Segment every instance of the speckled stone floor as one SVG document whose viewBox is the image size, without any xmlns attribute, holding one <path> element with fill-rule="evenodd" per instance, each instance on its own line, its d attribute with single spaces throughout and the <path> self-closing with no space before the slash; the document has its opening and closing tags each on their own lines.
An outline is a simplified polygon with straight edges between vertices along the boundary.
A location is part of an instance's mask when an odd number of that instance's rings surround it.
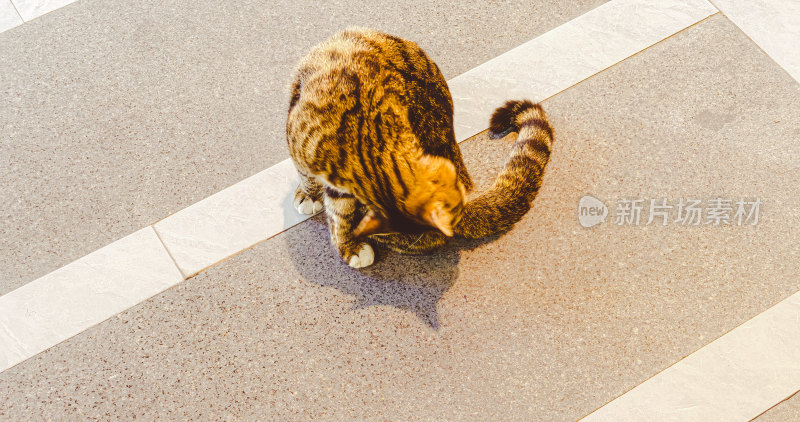
<svg viewBox="0 0 800 422">
<path fill-rule="evenodd" d="M 219 264 L 193 278 L 0 374 L 0 417 L 8 420 L 77 418 L 212 419 L 356 419 L 401 417 L 428 420 L 577 420 L 800 289 L 797 222 L 800 198 L 786 194 L 799 175 L 800 86 L 722 15 L 718 14 L 543 102 L 557 134 L 553 159 L 533 211 L 509 233 L 486 242 L 459 242 L 429 257 L 406 257 L 382 251 L 376 265 L 360 273 L 343 266 L 327 242 L 325 225 L 318 216 Z M 669 198 L 758 197 L 765 203 L 757 226 L 619 226 L 609 223 L 587 230 L 578 224 L 576 210 L 579 199 L 588 193 L 612 205 L 621 198 Z M 491 141 L 483 133 L 462 144 L 469 168 L 481 186 L 486 186 L 499 169 L 512 141 Z M 794 398 L 761 415 L 762 420 L 791 420 Z M 171 174 L 164 179 L 184 187 L 193 185 Z M 159 109 L 148 106 L 143 113 L 156 117 Z M 252 107 L 252 103 L 238 104 L 231 98 L 231 107 Z M 184 140 L 173 148 L 191 150 Z M 221 153 L 209 146 L 209 157 Z"/>
<path fill-rule="evenodd" d="M 791 422 L 800 420 L 800 391 L 793 396 L 788 398 L 767 411 L 754 420 L 756 422 Z"/>
<path fill-rule="evenodd" d="M 285 114 L 267 111 L 284 109 L 289 72 L 308 48 L 345 26 L 356 24 L 375 27 L 418 41 L 435 59 L 449 79 L 602 4 L 603 0 L 558 0 L 545 3 L 516 1 L 490 5 L 479 2 L 363 2 L 343 1 L 318 3 L 245 1 L 232 4 L 202 1 L 153 1 L 83 0 L 0 34 L 0 67 L 5 71 L 0 81 L 0 140 L 4 152 L 0 157 L 0 216 L 0 291 L 1 295 L 208 196 L 288 157 L 284 134 Z"/>
</svg>

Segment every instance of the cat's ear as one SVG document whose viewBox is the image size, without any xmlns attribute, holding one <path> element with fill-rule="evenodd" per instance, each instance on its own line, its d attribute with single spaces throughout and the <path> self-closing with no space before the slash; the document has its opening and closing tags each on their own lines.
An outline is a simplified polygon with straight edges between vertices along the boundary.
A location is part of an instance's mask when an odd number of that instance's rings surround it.
<svg viewBox="0 0 800 422">
<path fill-rule="evenodd" d="M 379 214 L 371 210 L 369 210 L 358 225 L 354 230 L 352 234 L 356 238 L 375 234 L 386 233 L 389 231 L 389 225 L 387 220 Z"/>
<path fill-rule="evenodd" d="M 454 217 L 451 212 L 446 209 L 441 203 L 438 202 L 427 207 L 422 218 L 432 226 L 437 228 L 445 235 L 449 237 L 453 237 L 453 232 L 452 228 Z"/>
</svg>

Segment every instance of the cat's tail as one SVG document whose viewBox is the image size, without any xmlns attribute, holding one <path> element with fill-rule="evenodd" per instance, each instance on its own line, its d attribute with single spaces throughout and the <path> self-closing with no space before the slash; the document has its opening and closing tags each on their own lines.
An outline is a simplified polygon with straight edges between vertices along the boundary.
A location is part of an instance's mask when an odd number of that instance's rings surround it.
<svg viewBox="0 0 800 422">
<path fill-rule="evenodd" d="M 540 105 L 525 101 L 509 101 L 493 113 L 490 122 L 490 137 L 496 139 L 513 132 L 519 132 L 518 136 L 509 158 L 503 170 L 498 176 L 491 188 L 466 203 L 461 220 L 453 229 L 456 235 L 468 238 L 481 238 L 507 230 L 522 218 L 528 211 L 539 190 L 544 172 L 550 157 L 553 134 L 544 111 Z"/>
</svg>

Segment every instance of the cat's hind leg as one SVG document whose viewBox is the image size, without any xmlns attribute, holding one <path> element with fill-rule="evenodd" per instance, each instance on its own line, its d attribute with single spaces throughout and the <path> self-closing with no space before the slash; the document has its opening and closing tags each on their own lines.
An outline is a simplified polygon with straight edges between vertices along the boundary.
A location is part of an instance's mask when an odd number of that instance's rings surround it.
<svg viewBox="0 0 800 422">
<path fill-rule="evenodd" d="M 308 215 L 315 214 L 323 209 L 322 194 L 322 188 L 314 178 L 306 176 L 299 172 L 300 183 L 296 191 L 293 203 L 294 207 L 302 214 Z"/>
<path fill-rule="evenodd" d="M 330 231 L 331 241 L 344 261 L 354 268 L 361 268 L 371 265 L 374 261 L 374 250 L 370 244 L 354 238 L 353 234 L 358 214 L 358 202 L 354 196 L 325 187 L 323 194 L 323 200 Z"/>
</svg>

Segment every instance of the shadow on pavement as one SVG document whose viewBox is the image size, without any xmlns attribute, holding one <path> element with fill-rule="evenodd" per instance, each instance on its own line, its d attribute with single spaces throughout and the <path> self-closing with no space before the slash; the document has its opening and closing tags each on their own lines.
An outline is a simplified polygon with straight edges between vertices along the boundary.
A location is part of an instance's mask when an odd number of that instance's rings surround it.
<svg viewBox="0 0 800 422">
<path fill-rule="evenodd" d="M 454 241 L 430 255 L 418 256 L 403 255 L 376 246 L 376 261 L 372 266 L 360 270 L 352 269 L 342 261 L 330 243 L 328 228 L 323 215 L 318 215 L 289 230 L 282 236 L 296 268 L 305 280 L 327 287 L 333 287 L 345 294 L 355 297 L 354 310 L 375 306 L 390 306 L 411 312 L 436 331 L 440 325 L 437 310 L 437 302 L 456 281 L 458 277 L 459 249 L 474 247 L 493 238 L 477 241 Z"/>
</svg>

